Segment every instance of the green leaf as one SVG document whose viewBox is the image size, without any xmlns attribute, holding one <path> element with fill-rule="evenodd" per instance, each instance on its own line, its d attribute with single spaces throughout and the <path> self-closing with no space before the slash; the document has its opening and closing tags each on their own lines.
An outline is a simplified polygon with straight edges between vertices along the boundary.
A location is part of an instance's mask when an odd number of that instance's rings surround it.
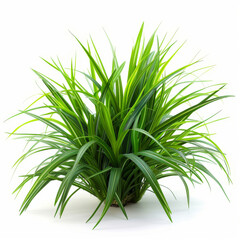
<svg viewBox="0 0 240 240">
<path fill-rule="evenodd" d="M 21 213 L 25 210 L 29 204 L 28 205 L 28 201 L 31 201 L 36 194 L 36 192 L 38 192 L 41 187 L 42 189 L 45 185 L 43 182 L 50 172 L 54 170 L 56 168 L 61 164 L 66 161 L 73 158 L 73 157 L 77 155 L 78 151 L 79 150 L 70 150 L 55 159 L 46 167 L 42 173 L 37 179 L 34 183 L 30 190 L 26 196 L 22 204 L 20 209 L 21 211 Z"/>
<path fill-rule="evenodd" d="M 129 66 L 128 76 L 128 80 L 129 78 L 133 72 L 136 66 L 137 60 L 138 58 L 140 45 L 143 31 L 144 23 L 143 23 L 138 34 L 136 42 L 132 50 Z"/>
<path fill-rule="evenodd" d="M 144 175 L 158 199 L 167 215 L 170 220 L 171 222 L 172 220 L 170 215 L 171 213 L 171 211 L 163 193 L 156 178 L 154 174 L 148 165 L 139 157 L 134 154 L 131 153 L 122 155 L 134 162 L 142 172 Z"/>
<path fill-rule="evenodd" d="M 93 229 L 98 225 L 106 213 L 112 203 L 113 200 L 116 192 L 117 188 L 121 175 L 121 169 L 119 168 L 112 168 L 110 174 L 109 182 L 108 186 L 107 195 L 105 201 L 105 206 L 102 213 L 100 218 L 96 224 Z"/>
</svg>

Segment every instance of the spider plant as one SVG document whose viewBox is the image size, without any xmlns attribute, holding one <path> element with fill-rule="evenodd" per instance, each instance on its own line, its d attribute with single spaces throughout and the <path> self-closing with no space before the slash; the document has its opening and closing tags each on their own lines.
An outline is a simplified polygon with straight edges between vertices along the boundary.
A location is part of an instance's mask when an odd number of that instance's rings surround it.
<svg viewBox="0 0 240 240">
<path fill-rule="evenodd" d="M 37 71 L 33 70 L 43 83 L 46 90 L 27 108 L 14 116 L 25 114 L 31 118 L 16 128 L 10 135 L 14 135 L 18 138 L 24 138 L 30 145 L 26 152 L 17 160 L 14 166 L 18 166 L 23 160 L 33 155 L 49 151 L 49 156 L 23 176 L 23 180 L 14 192 L 18 193 L 28 181 L 34 181 L 20 208 L 20 213 L 26 210 L 32 201 L 40 191 L 52 181 L 59 181 L 59 188 L 55 197 L 56 213 L 62 215 L 67 204 L 73 195 L 81 189 L 91 194 L 99 199 L 99 204 L 88 220 L 92 218 L 102 204 L 104 205 L 101 215 L 94 228 L 98 225 L 111 206 L 118 206 L 126 217 L 125 205 L 138 202 L 149 188 L 156 196 L 169 219 L 172 221 L 170 208 L 160 184 L 161 180 L 167 177 L 177 176 L 182 182 L 186 191 L 187 202 L 189 203 L 189 191 L 188 184 L 200 183 L 207 181 L 207 177 L 213 178 L 226 195 L 222 186 L 218 180 L 210 171 L 208 167 L 213 163 L 223 171 L 230 182 L 229 166 L 225 155 L 215 142 L 210 138 L 210 133 L 202 128 L 209 123 L 216 122 L 212 118 L 215 114 L 201 119 L 194 113 L 205 106 L 230 96 L 221 96 L 217 94 L 226 84 L 211 84 L 200 80 L 199 73 L 207 69 L 197 67 L 200 60 L 190 62 L 173 71 L 168 70 L 169 64 L 183 45 L 175 48 L 176 42 L 166 40 L 165 36 L 161 41 L 154 33 L 146 43 L 143 39 L 143 26 L 142 24 L 131 53 L 124 87 L 121 74 L 125 66 L 125 62 L 119 64 L 113 46 L 109 40 L 112 51 L 111 73 L 107 73 L 93 40 L 85 46 L 73 35 L 89 59 L 90 65 L 89 72 L 80 72 L 76 67 L 76 60 L 72 60 L 70 68 L 64 68 L 59 59 L 48 61 L 43 59 L 52 69 L 60 74 L 58 79 L 52 79 Z M 19 133 L 18 130 L 25 125 L 34 124 L 37 120 L 47 127 L 43 131 L 31 133 Z M 86 80 L 89 84 L 89 88 L 83 85 Z M 60 76 L 64 82 L 60 82 Z M 93 106 L 92 110 L 88 102 Z"/>
</svg>

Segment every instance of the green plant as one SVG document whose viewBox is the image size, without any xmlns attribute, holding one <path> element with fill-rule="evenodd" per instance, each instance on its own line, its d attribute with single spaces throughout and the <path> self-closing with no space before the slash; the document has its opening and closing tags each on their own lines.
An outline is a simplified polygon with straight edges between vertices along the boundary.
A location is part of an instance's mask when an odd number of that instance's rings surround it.
<svg viewBox="0 0 240 240">
<path fill-rule="evenodd" d="M 158 199 L 169 219 L 171 220 L 171 211 L 158 180 L 172 176 L 178 176 L 183 183 L 186 190 L 187 200 L 189 204 L 189 191 L 186 179 L 191 183 L 201 183 L 207 176 L 213 178 L 219 185 L 225 193 L 220 183 L 211 173 L 205 165 L 209 163 L 214 163 L 222 169 L 230 182 L 228 163 L 225 156 L 216 143 L 211 140 L 210 133 L 200 130 L 209 123 L 212 116 L 203 120 L 199 120 L 193 116 L 195 112 L 209 104 L 230 96 L 218 96 L 217 94 L 226 84 L 218 84 L 205 86 L 192 90 L 195 85 L 204 84 L 196 74 L 207 68 L 195 68 L 199 61 L 192 62 L 166 74 L 169 63 L 177 53 L 181 47 L 171 53 L 175 43 L 171 40 L 165 44 L 165 38 L 161 41 L 153 34 L 146 45 L 142 40 L 143 28 L 142 24 L 130 57 L 126 86 L 123 88 L 121 75 L 125 62 L 119 66 L 114 49 L 110 43 L 113 53 L 111 74 L 108 75 L 100 57 L 93 42 L 91 50 L 89 43 L 87 48 L 75 37 L 90 60 L 90 70 L 88 74 L 81 72 L 81 81 L 77 81 L 76 74 L 80 74 L 76 67 L 76 63 L 71 62 L 71 69 L 65 69 L 60 62 L 43 60 L 62 75 L 65 83 L 61 83 L 33 70 L 46 86 L 49 92 L 45 92 L 26 109 L 15 116 L 23 113 L 32 118 L 15 129 L 10 135 L 25 139 L 33 145 L 14 163 L 17 167 L 26 157 L 49 150 L 49 157 L 45 159 L 31 172 L 24 175 L 24 179 L 14 192 L 20 191 L 25 184 L 31 180 L 36 179 L 20 207 L 20 213 L 27 209 L 34 197 L 51 181 L 60 181 L 60 185 L 56 196 L 55 203 L 61 216 L 68 201 L 78 190 L 83 189 L 98 198 L 100 202 L 96 209 L 89 219 L 91 219 L 103 202 L 105 203 L 101 216 L 95 226 L 97 226 L 111 206 L 119 206 L 123 213 L 127 217 L 124 206 L 130 202 L 134 203 L 140 200 L 150 186 Z M 18 128 L 39 121 L 48 127 L 43 133 L 17 133 Z M 81 84 L 83 77 L 90 83 L 90 91 Z M 94 112 L 85 104 L 86 98 L 94 107 Z M 34 107 L 33 104 L 39 103 L 43 98 L 49 101 Z M 155 38 L 157 48 L 153 50 Z M 40 110 L 45 112 L 40 115 Z"/>
</svg>

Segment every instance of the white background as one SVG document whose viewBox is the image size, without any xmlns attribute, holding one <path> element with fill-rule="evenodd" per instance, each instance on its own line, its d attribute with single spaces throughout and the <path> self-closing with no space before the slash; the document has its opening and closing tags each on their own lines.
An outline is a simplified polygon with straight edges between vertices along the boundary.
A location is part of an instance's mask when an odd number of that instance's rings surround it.
<svg viewBox="0 0 240 240">
<path fill-rule="evenodd" d="M 1 191 L 0 202 L 0 239 L 91 239 L 95 238 L 106 239 L 150 239 L 240 239 L 240 185 L 239 174 L 240 170 L 239 157 L 239 114 L 240 110 L 239 103 L 240 81 L 239 77 L 240 9 L 239 1 L 204 0 L 198 1 L 177 0 L 159 1 L 150 0 L 146 1 L 108 1 L 104 0 L 98 1 L 43 1 L 0 1 L 0 78 L 1 84 L 0 105 L 1 162 L 0 187 Z M 22 151 L 24 144 L 16 140 L 6 140 L 5 132 L 12 130 L 20 122 L 16 119 L 3 124 L 6 118 L 27 106 L 29 96 L 39 93 L 36 82 L 40 82 L 29 68 L 34 68 L 51 75 L 51 70 L 40 60 L 39 56 L 49 59 L 59 56 L 65 66 L 69 66 L 71 57 L 77 55 L 80 68 L 85 71 L 86 63 L 83 54 L 68 30 L 77 35 L 84 44 L 91 34 L 106 63 L 110 52 L 106 46 L 107 41 L 102 28 L 106 30 L 115 46 L 121 61 L 128 60 L 131 48 L 142 21 L 145 21 L 145 37 L 149 36 L 161 22 L 158 33 L 160 38 L 168 31 L 171 36 L 178 27 L 178 32 L 175 38 L 181 43 L 187 39 L 184 49 L 179 53 L 183 60 L 192 58 L 201 49 L 200 56 L 205 56 L 206 65 L 216 64 L 216 67 L 206 77 L 213 79 L 215 83 L 224 82 L 229 84 L 224 93 L 236 95 L 235 99 L 227 99 L 221 105 L 223 116 L 231 117 L 209 129 L 217 133 L 213 138 L 226 153 L 231 167 L 233 184 L 228 186 L 225 178 L 217 172 L 230 198 L 230 204 L 225 198 L 218 186 L 212 182 L 212 192 L 207 188 L 207 184 L 191 189 L 191 204 L 188 210 L 183 187 L 174 179 L 169 181 L 169 186 L 176 193 L 177 201 L 166 190 L 166 195 L 173 213 L 173 223 L 169 222 L 156 198 L 149 191 L 138 204 L 126 206 L 129 220 L 125 220 L 119 209 L 111 208 L 98 227 L 93 231 L 91 230 L 100 213 L 90 222 L 85 225 L 85 220 L 90 216 L 97 204 L 97 200 L 83 192 L 79 192 L 70 202 L 62 219 L 54 218 L 54 210 L 53 203 L 57 185 L 51 185 L 37 197 L 27 211 L 21 216 L 17 215 L 24 193 L 15 200 L 11 193 L 18 182 L 17 176 L 18 172 L 12 178 L 13 170 L 10 168 Z M 33 166 L 28 161 L 26 170 Z"/>
</svg>

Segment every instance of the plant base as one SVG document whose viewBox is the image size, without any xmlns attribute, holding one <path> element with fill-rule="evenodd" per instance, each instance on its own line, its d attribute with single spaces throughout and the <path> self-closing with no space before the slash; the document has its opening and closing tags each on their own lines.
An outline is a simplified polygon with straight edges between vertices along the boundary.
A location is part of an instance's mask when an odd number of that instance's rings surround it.
<svg viewBox="0 0 240 240">
<path fill-rule="evenodd" d="M 127 195 L 122 202 L 123 206 L 125 206 L 130 203 L 135 203 L 139 200 L 136 200 L 135 195 L 130 194 L 132 195 Z M 109 206 L 114 207 L 119 207 L 119 206 L 116 200 L 113 200 L 112 204 Z"/>
</svg>

